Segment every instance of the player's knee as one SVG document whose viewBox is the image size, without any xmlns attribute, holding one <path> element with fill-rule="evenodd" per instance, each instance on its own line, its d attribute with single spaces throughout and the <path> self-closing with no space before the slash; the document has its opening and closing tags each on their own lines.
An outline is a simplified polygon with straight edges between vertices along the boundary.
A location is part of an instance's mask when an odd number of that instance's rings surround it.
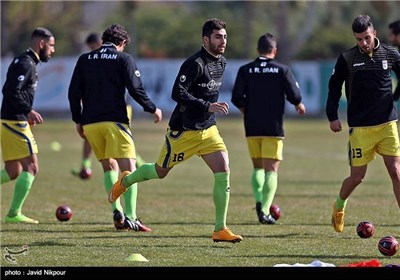
<svg viewBox="0 0 400 280">
<path fill-rule="evenodd" d="M 39 166 L 37 164 L 33 164 L 29 166 L 27 172 L 31 173 L 34 177 L 35 176 L 38 174 L 39 170 Z"/>
<path fill-rule="evenodd" d="M 22 170 L 20 169 L 14 169 L 12 170 L 7 170 L 7 173 L 10 179 L 10 180 L 14 180 L 20 175 Z"/>
<path fill-rule="evenodd" d="M 36 176 L 38 174 L 39 170 L 39 168 L 34 168 L 32 171 L 33 176 Z"/>
<path fill-rule="evenodd" d="M 159 178 L 161 179 L 166 177 L 170 170 L 171 169 L 166 168 L 163 168 L 157 165 L 156 166 L 156 171 Z"/>
</svg>

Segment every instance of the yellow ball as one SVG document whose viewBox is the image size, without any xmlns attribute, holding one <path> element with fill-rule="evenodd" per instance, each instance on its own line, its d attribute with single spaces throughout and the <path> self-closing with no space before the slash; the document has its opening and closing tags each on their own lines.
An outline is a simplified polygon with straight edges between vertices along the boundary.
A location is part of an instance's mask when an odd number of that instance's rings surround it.
<svg viewBox="0 0 400 280">
<path fill-rule="evenodd" d="M 61 150 L 61 145 L 58 141 L 54 141 L 50 143 L 51 150 L 52 150 L 56 152 L 62 151 Z"/>
</svg>

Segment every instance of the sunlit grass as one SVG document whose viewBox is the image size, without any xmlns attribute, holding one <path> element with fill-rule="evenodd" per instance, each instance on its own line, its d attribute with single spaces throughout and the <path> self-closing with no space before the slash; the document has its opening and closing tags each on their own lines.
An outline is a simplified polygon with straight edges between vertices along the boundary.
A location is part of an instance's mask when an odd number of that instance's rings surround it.
<svg viewBox="0 0 400 280">
<path fill-rule="evenodd" d="M 214 208 L 212 200 L 213 176 L 200 158 L 195 157 L 172 170 L 167 179 L 144 182 L 139 185 L 138 215 L 153 231 L 149 233 L 127 232 L 116 232 L 113 226 L 111 209 L 104 190 L 102 172 L 98 163 L 93 163 L 94 176 L 86 182 L 70 175 L 70 169 L 79 168 L 82 142 L 70 120 L 49 120 L 33 129 L 39 148 L 39 158 L 40 170 L 23 210 L 25 214 L 40 220 L 40 225 L 17 225 L 1 224 L 1 250 L 4 256 L 5 248 L 18 250 L 28 244 L 29 254 L 16 256 L 18 266 L 142 266 L 150 267 L 163 266 L 235 266 L 268 267 L 281 263 L 309 263 L 317 259 L 338 266 L 377 258 L 383 265 L 400 262 L 400 253 L 390 258 L 382 256 L 377 249 L 378 239 L 390 234 L 399 238 L 399 211 L 392 189 L 391 182 L 380 157 L 371 163 L 365 181 L 353 194 L 349 201 L 346 213 L 346 226 L 343 233 L 337 234 L 330 225 L 331 207 L 338 193 L 341 182 L 348 174 L 346 151 L 347 136 L 345 131 L 335 134 L 330 132 L 328 122 L 324 120 L 287 120 L 285 125 L 284 156 L 279 172 L 279 185 L 274 202 L 281 206 L 282 216 L 276 225 L 260 225 L 256 218 L 250 182 L 251 166 L 240 118 L 218 118 L 219 128 L 229 150 L 231 173 L 231 196 L 228 217 L 228 226 L 236 233 L 243 235 L 244 239 L 240 244 L 213 243 L 211 237 L 214 221 Z M 163 141 L 167 123 L 153 124 L 151 119 L 140 119 L 135 122 L 133 131 L 138 152 L 149 162 L 156 160 Z M 362 220 L 370 220 L 377 230 L 372 238 L 362 240 L 356 233 L 356 225 Z M 1 185 L 1 219 L 6 216 L 13 190 L 13 182 Z M 73 218 L 67 222 L 58 222 L 55 217 L 55 209 L 61 204 L 67 204 L 73 211 Z M 133 253 L 142 254 L 149 262 L 133 262 L 124 260 Z M 50 143 L 54 141 L 61 142 L 62 148 L 60 152 L 52 151 Z M 12 266 L 2 256 L 1 265 Z"/>
</svg>

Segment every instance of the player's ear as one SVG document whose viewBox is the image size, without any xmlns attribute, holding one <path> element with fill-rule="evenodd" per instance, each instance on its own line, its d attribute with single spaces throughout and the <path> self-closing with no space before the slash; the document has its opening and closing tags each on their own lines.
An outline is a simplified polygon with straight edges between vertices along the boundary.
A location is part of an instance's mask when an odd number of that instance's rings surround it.
<svg viewBox="0 0 400 280">
<path fill-rule="evenodd" d="M 45 40 L 41 39 L 39 42 L 39 49 L 40 49 L 44 48 L 46 44 Z"/>
</svg>

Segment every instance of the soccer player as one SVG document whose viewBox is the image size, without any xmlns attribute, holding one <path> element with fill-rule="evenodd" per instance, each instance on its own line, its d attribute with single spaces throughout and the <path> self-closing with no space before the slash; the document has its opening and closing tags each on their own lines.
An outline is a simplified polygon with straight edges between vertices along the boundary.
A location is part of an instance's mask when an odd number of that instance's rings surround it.
<svg viewBox="0 0 400 280">
<path fill-rule="evenodd" d="M 92 149 L 87 139 L 84 139 L 83 144 L 81 167 L 80 171 L 77 171 L 73 170 L 72 172 L 73 174 L 78 176 L 82 179 L 89 179 L 92 175 L 91 164 L 92 166 L 91 157 Z M 101 36 L 97 33 L 94 32 L 89 34 L 86 38 L 85 42 L 89 49 L 93 51 L 101 47 L 102 43 Z M 118 166 L 117 162 L 111 158 L 110 163 L 112 166 L 112 170 L 117 170 Z"/>
<path fill-rule="evenodd" d="M 277 52 L 277 45 L 276 38 L 271 34 L 265 33 L 258 40 L 257 50 L 260 56 L 253 61 L 240 67 L 236 79 L 232 93 L 231 101 L 241 112 L 244 117 L 244 126 L 248 149 L 253 165 L 253 171 L 251 177 L 251 184 L 256 205 L 256 211 L 259 222 L 263 224 L 273 224 L 277 221 L 268 212 L 273 201 L 278 185 L 278 172 L 279 164 L 282 159 L 283 141 L 284 137 L 283 118 L 286 100 L 293 104 L 300 115 L 305 114 L 305 106 L 301 102 L 302 98 L 298 84 L 289 67 L 274 60 Z"/>
<path fill-rule="evenodd" d="M 83 144 L 82 155 L 81 166 L 80 171 L 72 170 L 72 174 L 78 176 L 82 179 L 88 179 L 92 176 L 92 172 L 91 167 L 92 166 L 91 157 L 92 149 L 88 141 L 84 138 Z M 92 32 L 86 38 L 85 42 L 88 47 L 92 51 L 97 49 L 102 46 L 102 41 L 101 37 L 98 33 Z M 136 154 L 136 167 L 141 166 L 144 162 L 144 161 L 139 154 Z M 110 162 L 113 170 L 118 170 L 118 164 L 116 160 L 110 158 Z M 129 105 L 127 105 L 127 111 L 128 117 L 131 122 L 132 119 L 132 107 Z"/>
<path fill-rule="evenodd" d="M 392 45 L 398 47 L 396 48 L 400 49 L 400 20 L 398 20 L 393 22 L 388 25 L 389 31 L 388 37 L 389 41 Z"/>
<path fill-rule="evenodd" d="M 5 165 L 4 169 L 1 172 L 1 185 L 8 182 L 16 179 L 15 186 L 10 208 L 5 219 L 5 223 L 27 223 L 36 224 L 40 221 L 25 216 L 22 212 L 23 205 L 29 193 L 39 169 L 38 162 L 38 148 L 30 127 L 43 123 L 43 119 L 40 113 L 39 113 L 32 108 L 36 89 L 38 81 L 37 66 L 38 62 L 47 62 L 55 52 L 55 38 L 51 32 L 45 28 L 40 27 L 35 29 L 31 35 L 30 47 L 23 53 L 12 61 L 8 69 L 6 81 L 3 87 L 3 97 L 1 111 L 1 143 L 2 155 Z"/>
<path fill-rule="evenodd" d="M 357 45 L 341 53 L 338 58 L 329 82 L 329 89 L 326 107 L 326 114 L 330 124 L 330 129 L 334 132 L 342 131 L 342 125 L 338 117 L 339 100 L 342 94 L 342 86 L 345 81 L 345 92 L 347 100 L 347 120 L 349 128 L 348 157 L 349 155 L 350 174 L 342 183 L 339 194 L 334 204 L 331 222 L 336 232 L 342 232 L 344 228 L 344 219 L 345 209 L 348 199 L 357 186 L 362 182 L 366 174 L 368 163 L 375 159 L 376 153 L 382 156 L 386 168 L 392 181 L 393 189 L 397 202 L 400 208 L 400 144 L 397 125 L 398 115 L 395 104 L 400 95 L 400 89 L 399 85 L 392 94 L 392 80 L 390 74 L 393 70 L 399 80 L 400 76 L 400 53 L 393 47 L 381 43 L 377 37 L 371 18 L 367 15 L 358 15 L 352 23 L 352 29 Z"/>
<path fill-rule="evenodd" d="M 142 85 L 139 71 L 133 58 L 130 54 L 123 52 L 124 48 L 130 41 L 130 37 L 124 27 L 118 24 L 112 24 L 102 34 L 103 45 L 99 48 L 88 53 L 82 54 L 77 61 L 70 84 L 68 95 L 73 120 L 76 124 L 77 131 L 83 139 L 87 139 L 102 167 L 104 172 L 104 186 L 107 194 L 118 178 L 118 171 L 112 164 L 113 159 L 117 161 L 120 172 L 131 172 L 135 170 L 135 147 L 127 113 L 125 96 L 126 88 L 131 97 L 143 107 L 144 111 L 154 114 L 156 124 L 162 120 L 162 113 L 148 97 Z M 133 185 L 124 195 L 125 213 L 119 200 L 114 201 L 112 205 L 114 224 L 117 230 L 123 229 L 147 232 L 151 230 L 138 219 L 136 213 L 137 191 L 137 185 Z"/>
<path fill-rule="evenodd" d="M 206 21 L 203 26 L 202 35 L 203 45 L 199 51 L 184 61 L 175 80 L 172 92 L 172 99 L 177 103 L 169 122 L 169 127 L 165 137 L 165 141 L 156 163 L 146 163 L 134 172 L 123 172 L 109 194 L 109 202 L 117 201 L 120 195 L 131 189 L 133 184 L 147 180 L 164 178 L 174 166 L 187 160 L 194 155 L 201 156 L 214 175 L 214 184 L 213 197 L 215 208 L 215 227 L 211 238 L 216 242 L 240 242 L 242 237 L 233 233 L 226 226 L 226 220 L 230 193 L 228 152 L 216 125 L 216 113 L 224 115 L 228 114 L 228 103 L 218 101 L 219 93 L 223 78 L 226 62 L 224 54 L 227 42 L 226 24 L 222 20 L 214 18 Z"/>
</svg>

